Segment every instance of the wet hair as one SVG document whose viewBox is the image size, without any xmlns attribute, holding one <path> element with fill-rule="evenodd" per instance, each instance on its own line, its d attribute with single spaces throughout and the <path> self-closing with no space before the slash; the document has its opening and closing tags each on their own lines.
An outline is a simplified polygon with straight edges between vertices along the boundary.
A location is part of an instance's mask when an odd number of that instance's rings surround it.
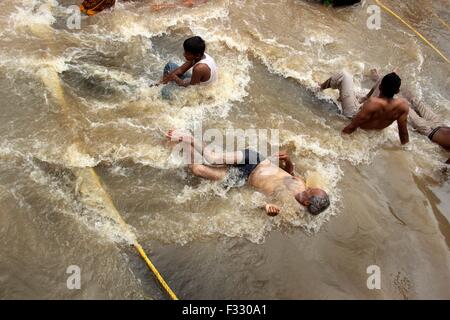
<svg viewBox="0 0 450 320">
<path fill-rule="evenodd" d="M 401 78 L 395 73 L 390 73 L 383 78 L 381 83 L 380 86 L 380 90 L 383 95 L 388 98 L 393 98 L 395 94 L 397 94 L 399 91 L 401 84 Z"/>
<path fill-rule="evenodd" d="M 312 215 L 318 215 L 322 212 L 326 210 L 330 205 L 330 201 L 328 196 L 325 192 L 322 196 L 318 196 L 316 195 L 309 197 L 309 201 L 308 210 Z"/>
<path fill-rule="evenodd" d="M 196 55 L 203 55 L 206 49 L 206 45 L 204 40 L 200 37 L 199 36 L 195 36 L 185 40 L 183 44 L 183 47 L 186 52 Z"/>
</svg>

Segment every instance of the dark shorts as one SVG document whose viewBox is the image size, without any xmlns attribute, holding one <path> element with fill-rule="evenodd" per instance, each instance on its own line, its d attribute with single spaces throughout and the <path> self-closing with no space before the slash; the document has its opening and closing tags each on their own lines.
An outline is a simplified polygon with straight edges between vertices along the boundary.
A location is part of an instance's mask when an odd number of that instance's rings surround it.
<svg viewBox="0 0 450 320">
<path fill-rule="evenodd" d="M 428 136 L 428 138 L 432 141 L 433 138 L 436 133 L 442 128 L 444 127 L 438 127 L 432 130 L 432 131 Z"/>
<path fill-rule="evenodd" d="M 244 149 L 246 150 L 242 150 L 244 157 L 241 163 L 233 166 L 237 168 L 240 174 L 243 179 L 247 180 L 251 174 L 261 162 L 265 160 L 265 158 L 257 152 L 251 149 Z"/>
</svg>

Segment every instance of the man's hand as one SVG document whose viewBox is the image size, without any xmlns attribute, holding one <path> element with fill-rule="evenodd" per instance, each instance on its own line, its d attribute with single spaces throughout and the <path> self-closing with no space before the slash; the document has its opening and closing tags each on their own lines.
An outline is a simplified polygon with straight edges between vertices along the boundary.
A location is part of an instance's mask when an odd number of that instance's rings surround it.
<svg viewBox="0 0 450 320">
<path fill-rule="evenodd" d="M 348 126 L 346 127 L 341 131 L 345 134 L 348 134 L 349 135 L 356 131 L 356 128 L 350 127 L 352 126 Z"/>
<path fill-rule="evenodd" d="M 294 175 L 294 165 L 290 158 L 290 156 L 287 152 L 281 151 L 283 152 L 276 153 L 274 156 L 278 158 L 280 162 L 280 168 L 284 170 L 289 173 L 289 174 Z"/>
<path fill-rule="evenodd" d="M 290 154 L 289 156 L 288 152 L 282 152 L 284 151 L 278 153 L 277 152 L 274 156 L 278 158 L 281 161 L 289 161 L 290 159 Z"/>
<path fill-rule="evenodd" d="M 173 72 L 168 74 L 163 77 L 162 82 L 163 84 L 167 84 L 167 83 L 172 81 L 176 81 L 177 78 L 178 80 L 178 76 Z"/>
<path fill-rule="evenodd" d="M 272 204 L 266 204 L 265 208 L 266 212 L 268 215 L 273 217 L 278 215 L 282 209 L 277 206 Z"/>
</svg>

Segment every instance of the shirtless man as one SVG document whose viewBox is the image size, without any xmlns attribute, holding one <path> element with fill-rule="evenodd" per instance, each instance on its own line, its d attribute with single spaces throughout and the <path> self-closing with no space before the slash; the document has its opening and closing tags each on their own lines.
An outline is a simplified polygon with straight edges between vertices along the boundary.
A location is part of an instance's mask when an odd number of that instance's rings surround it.
<svg viewBox="0 0 450 320">
<path fill-rule="evenodd" d="M 206 48 L 205 42 L 200 36 L 195 36 L 185 40 L 183 44 L 184 54 L 186 61 L 183 65 L 179 66 L 174 63 L 170 62 L 164 67 L 163 78 L 160 82 L 162 84 L 166 84 L 170 82 L 174 82 L 179 86 L 186 87 L 190 85 L 207 84 L 214 83 L 217 79 L 217 67 L 214 59 L 205 52 Z M 192 75 L 187 73 L 192 67 Z"/>
<path fill-rule="evenodd" d="M 411 107 L 408 119 L 414 129 L 421 134 L 429 138 L 429 140 L 437 144 L 450 152 L 450 127 L 445 124 L 440 117 L 433 112 L 425 103 L 414 96 L 410 90 L 403 88 L 400 93 L 402 97 L 406 99 L 410 103 Z M 377 93 L 377 87 L 381 78 L 377 70 L 373 68 L 372 73 L 372 80 L 377 82 L 375 85 L 373 90 Z M 450 164 L 450 157 L 446 163 Z"/>
<path fill-rule="evenodd" d="M 353 76 L 346 72 L 342 72 L 330 78 L 320 85 L 320 89 L 324 90 L 329 88 L 338 89 L 340 93 L 339 101 L 342 103 L 343 114 L 347 117 L 352 119 L 351 123 L 343 129 L 343 133 L 347 134 L 351 134 L 359 128 L 366 130 L 382 130 L 388 127 L 395 121 L 397 121 L 400 139 L 402 144 L 406 144 L 410 141 L 407 127 L 407 123 L 409 108 L 409 103 L 404 99 L 398 99 L 393 96 L 400 92 L 401 80 L 395 72 L 386 75 L 382 80 L 379 86 L 379 94 L 377 97 L 373 96 L 374 90 L 369 93 L 362 107 L 356 96 L 353 87 Z"/>
<path fill-rule="evenodd" d="M 206 179 L 214 181 L 222 181 L 227 178 L 233 168 L 237 170 L 239 175 L 251 186 L 257 190 L 267 195 L 272 195 L 274 194 L 293 197 L 301 205 L 307 207 L 308 211 L 313 215 L 318 215 L 329 207 L 330 203 L 329 198 L 326 192 L 320 189 L 314 188 L 307 188 L 304 182 L 298 177 L 294 176 L 294 166 L 287 153 L 280 153 L 275 156 L 280 160 L 280 167 L 275 165 L 268 159 L 264 159 L 262 155 L 250 149 L 234 152 L 216 153 L 211 151 L 198 142 L 189 134 L 178 134 L 175 130 L 170 130 L 166 135 L 168 139 L 185 143 L 191 154 L 191 161 L 189 167 L 194 175 Z M 280 207 L 274 204 L 266 204 L 265 209 L 268 215 L 275 216 L 279 214 L 281 210 Z M 197 151 L 202 157 L 202 161 L 206 161 L 208 165 L 195 163 L 194 156 Z M 276 201 L 282 201 L 280 198 Z"/>
</svg>

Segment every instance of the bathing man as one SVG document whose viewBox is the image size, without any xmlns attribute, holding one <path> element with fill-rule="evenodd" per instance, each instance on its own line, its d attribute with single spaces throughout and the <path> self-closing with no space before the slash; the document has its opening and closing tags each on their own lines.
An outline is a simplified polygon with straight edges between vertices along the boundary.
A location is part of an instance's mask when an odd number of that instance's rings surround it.
<svg viewBox="0 0 450 320">
<path fill-rule="evenodd" d="M 382 130 L 388 127 L 395 121 L 397 121 L 399 136 L 402 144 L 407 144 L 409 141 L 407 122 L 409 110 L 409 104 L 404 98 L 394 98 L 395 95 L 399 93 L 401 82 L 400 77 L 394 72 L 387 75 L 382 79 L 379 85 L 379 95 L 375 97 L 373 88 L 363 100 L 366 101 L 361 105 L 354 92 L 352 75 L 344 71 L 333 76 L 320 85 L 320 89 L 324 90 L 329 88 L 338 89 L 340 93 L 339 100 L 341 103 L 344 116 L 352 119 L 351 123 L 343 129 L 343 133 L 347 134 L 351 134 L 359 128 L 366 130 Z"/>
<path fill-rule="evenodd" d="M 189 167 L 191 171 L 195 176 L 214 181 L 222 181 L 226 180 L 232 171 L 236 170 L 238 175 L 258 191 L 270 196 L 276 194 L 277 198 L 276 201 L 282 201 L 281 197 L 293 197 L 301 205 L 307 208 L 312 215 L 318 215 L 329 207 L 330 201 L 326 192 L 317 188 L 307 188 L 303 180 L 298 177 L 294 176 L 294 166 L 288 154 L 284 152 L 274 155 L 279 159 L 280 167 L 274 164 L 252 149 L 247 149 L 240 151 L 219 153 L 211 151 L 200 142 L 196 141 L 192 135 L 188 134 L 180 134 L 171 129 L 166 135 L 168 139 L 185 143 L 186 149 L 191 156 Z M 274 204 L 266 204 L 265 209 L 268 215 L 275 216 L 280 213 L 281 208 Z M 202 162 L 208 164 L 199 164 L 194 161 L 196 154 L 197 152 Z"/>
</svg>

